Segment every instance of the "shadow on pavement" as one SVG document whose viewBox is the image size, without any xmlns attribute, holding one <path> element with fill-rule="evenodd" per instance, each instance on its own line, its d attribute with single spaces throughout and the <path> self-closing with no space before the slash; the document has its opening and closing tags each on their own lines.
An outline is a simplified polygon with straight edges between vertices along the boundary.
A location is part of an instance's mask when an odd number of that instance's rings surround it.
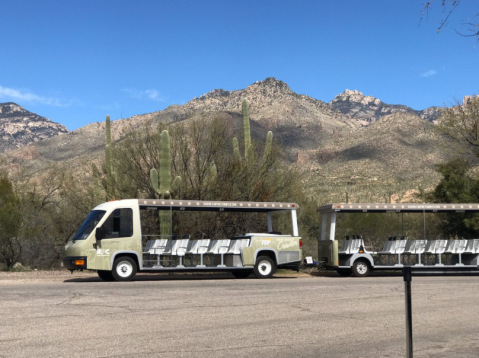
<svg viewBox="0 0 479 358">
<path fill-rule="evenodd" d="M 357 278 L 352 275 L 350 276 L 343 276 L 339 275 L 336 271 L 320 271 L 316 272 L 311 272 L 310 275 L 314 277 L 324 277 L 339 278 L 344 279 L 351 278 Z M 398 277 L 403 276 L 402 271 L 372 271 L 368 277 Z"/>
<path fill-rule="evenodd" d="M 131 282 L 161 281 L 191 281 L 214 280 L 259 280 L 252 274 L 247 278 L 238 279 L 229 274 L 185 274 L 187 273 L 179 274 L 161 274 L 139 273 L 135 277 Z M 92 276 L 90 277 L 81 277 L 68 279 L 63 281 L 65 283 L 86 283 L 97 282 L 108 283 L 107 281 L 103 281 L 97 276 Z M 278 274 L 270 279 L 295 279 L 298 277 Z M 117 281 L 109 281 L 113 283 Z"/>
</svg>

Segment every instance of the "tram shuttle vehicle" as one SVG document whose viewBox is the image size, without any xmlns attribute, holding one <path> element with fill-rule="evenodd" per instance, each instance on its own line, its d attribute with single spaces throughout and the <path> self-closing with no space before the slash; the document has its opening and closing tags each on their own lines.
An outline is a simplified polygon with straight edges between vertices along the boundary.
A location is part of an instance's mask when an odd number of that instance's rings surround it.
<svg viewBox="0 0 479 358">
<path fill-rule="evenodd" d="M 410 266 L 419 274 L 427 274 L 433 272 L 437 274 L 451 274 L 463 272 L 477 271 L 479 267 L 479 239 L 430 240 L 425 237 L 421 239 L 411 239 L 404 235 L 387 237 L 381 251 L 369 251 L 361 234 L 349 235 L 343 238 L 340 247 L 336 235 L 336 218 L 339 213 L 385 213 L 389 212 L 402 213 L 415 213 L 419 214 L 449 212 L 479 212 L 479 204 L 412 204 L 408 203 L 388 204 L 359 203 L 353 204 L 335 203 L 322 206 L 317 209 L 320 215 L 320 233 L 318 243 L 318 252 L 319 260 L 327 269 L 335 270 L 342 276 L 366 277 L 374 270 L 402 270 L 402 268 Z"/>
<path fill-rule="evenodd" d="M 92 210 L 79 228 L 66 242 L 65 247 L 64 267 L 71 271 L 80 270 L 96 270 L 100 278 L 106 281 L 125 281 L 132 280 L 138 272 L 200 272 L 215 271 L 230 272 L 237 278 L 246 278 L 252 273 L 259 278 L 270 278 L 278 268 L 286 268 L 298 270 L 302 259 L 302 240 L 298 233 L 297 217 L 296 212 L 298 205 L 294 203 L 209 201 L 153 199 L 128 199 L 107 202 L 99 205 Z M 177 213 L 178 221 L 190 211 L 226 213 L 250 213 L 265 218 L 264 232 L 249 232 L 239 233 L 232 237 L 199 237 L 186 233 L 175 233 L 171 232 L 173 212 Z M 146 214 L 151 214 L 157 218 L 161 227 L 163 220 L 169 221 L 170 232 L 166 234 L 158 228 L 157 232 L 145 231 L 142 221 Z M 274 231 L 273 218 L 279 217 L 289 220 L 287 227 L 292 228 L 289 234 Z M 221 224 L 228 225 L 227 221 Z"/>
</svg>

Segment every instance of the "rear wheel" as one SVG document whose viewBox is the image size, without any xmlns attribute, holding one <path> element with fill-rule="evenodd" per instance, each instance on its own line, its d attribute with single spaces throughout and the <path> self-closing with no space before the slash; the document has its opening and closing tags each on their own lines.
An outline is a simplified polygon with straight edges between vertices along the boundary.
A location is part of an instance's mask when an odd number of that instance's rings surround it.
<svg viewBox="0 0 479 358">
<path fill-rule="evenodd" d="M 370 266 L 366 261 L 362 260 L 356 260 L 353 265 L 352 270 L 353 275 L 357 277 L 364 277 L 368 276 L 371 270 Z"/>
<path fill-rule="evenodd" d="M 111 271 L 98 270 L 97 272 L 99 277 L 104 281 L 114 281 L 114 278 Z"/>
<path fill-rule="evenodd" d="M 233 271 L 231 272 L 234 277 L 238 279 L 244 279 L 250 276 L 251 272 L 250 270 L 236 270 L 238 271 Z"/>
<path fill-rule="evenodd" d="M 337 269 L 337 273 L 341 276 L 346 277 L 350 276 L 352 273 L 352 269 Z"/>
<path fill-rule="evenodd" d="M 132 258 L 128 257 L 120 257 L 114 261 L 112 270 L 112 274 L 115 280 L 120 281 L 129 281 L 133 279 L 137 271 L 137 267 L 135 262 Z"/>
<path fill-rule="evenodd" d="M 270 278 L 275 273 L 276 269 L 275 263 L 273 261 L 270 257 L 266 256 L 262 256 L 257 258 L 256 263 L 254 267 L 254 272 L 256 277 L 259 278 Z"/>
</svg>

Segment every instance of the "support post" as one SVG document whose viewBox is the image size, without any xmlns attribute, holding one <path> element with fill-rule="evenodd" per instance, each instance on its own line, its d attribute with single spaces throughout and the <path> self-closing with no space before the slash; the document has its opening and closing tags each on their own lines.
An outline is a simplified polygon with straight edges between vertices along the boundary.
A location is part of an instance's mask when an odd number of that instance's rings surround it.
<svg viewBox="0 0 479 358">
<path fill-rule="evenodd" d="M 323 213 L 321 213 L 321 220 L 320 235 L 319 240 L 326 240 L 326 232 L 327 220 L 329 216 L 330 215 L 325 212 Z"/>
<path fill-rule="evenodd" d="M 299 233 L 297 221 L 297 214 L 295 209 L 293 210 L 291 210 L 292 221 L 293 231 L 293 236 L 298 237 L 299 235 Z"/>
<path fill-rule="evenodd" d="M 330 231 L 330 236 L 329 240 L 333 241 L 335 240 L 335 236 L 336 218 L 336 212 L 332 212 L 331 215 L 331 219 L 330 224 L 331 222 Z"/>
<path fill-rule="evenodd" d="M 273 231 L 272 218 L 272 214 L 273 213 L 269 212 L 267 214 L 267 225 L 268 233 L 274 232 Z"/>
<path fill-rule="evenodd" d="M 412 306 L 411 291 L 412 271 L 410 266 L 408 266 L 403 268 L 403 274 L 405 286 L 405 300 L 406 322 L 406 348 L 407 352 L 406 357 L 409 358 L 413 358 L 413 344 L 412 321 Z"/>
</svg>

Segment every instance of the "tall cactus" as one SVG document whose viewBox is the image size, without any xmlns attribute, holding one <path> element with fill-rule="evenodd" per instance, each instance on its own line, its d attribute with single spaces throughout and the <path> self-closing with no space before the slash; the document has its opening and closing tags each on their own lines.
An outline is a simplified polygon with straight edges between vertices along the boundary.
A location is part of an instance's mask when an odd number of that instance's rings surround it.
<svg viewBox="0 0 479 358">
<path fill-rule="evenodd" d="M 251 137 L 250 120 L 249 116 L 248 105 L 246 99 L 243 99 L 242 104 L 243 123 L 244 131 L 244 140 L 245 160 L 249 162 L 252 158 L 253 151 L 252 148 Z"/>
<path fill-rule="evenodd" d="M 244 154 L 245 162 L 251 161 L 254 157 L 254 151 L 251 138 L 251 130 L 249 114 L 247 99 L 243 99 L 242 104 L 243 125 L 244 131 Z M 264 158 L 265 160 L 270 156 L 272 148 L 273 133 L 270 131 L 268 131 L 265 145 Z M 233 139 L 233 151 L 235 162 L 240 162 L 241 158 L 238 141 L 238 140 L 235 136 Z"/>
<path fill-rule="evenodd" d="M 117 173 L 113 161 L 113 146 L 111 136 L 111 129 L 110 116 L 108 115 L 106 116 L 105 127 L 106 142 L 105 149 L 105 163 L 103 167 L 103 172 L 106 177 L 103 183 L 106 193 L 108 199 L 114 199 L 116 193 L 115 187 L 117 179 L 116 177 Z"/>
<path fill-rule="evenodd" d="M 177 176 L 171 183 L 171 160 L 170 139 L 168 131 L 164 130 L 160 136 L 160 148 L 159 169 L 153 168 L 150 171 L 150 179 L 153 189 L 160 199 L 167 199 L 172 197 L 172 192 L 177 191 L 181 183 L 181 177 Z M 170 213 L 166 211 L 160 211 L 159 215 L 160 221 L 160 231 L 161 235 L 171 235 Z"/>
<path fill-rule="evenodd" d="M 266 160 L 270 157 L 272 149 L 272 147 L 273 133 L 270 131 L 268 131 L 267 136 L 265 147 L 264 156 L 264 160 Z"/>
</svg>

